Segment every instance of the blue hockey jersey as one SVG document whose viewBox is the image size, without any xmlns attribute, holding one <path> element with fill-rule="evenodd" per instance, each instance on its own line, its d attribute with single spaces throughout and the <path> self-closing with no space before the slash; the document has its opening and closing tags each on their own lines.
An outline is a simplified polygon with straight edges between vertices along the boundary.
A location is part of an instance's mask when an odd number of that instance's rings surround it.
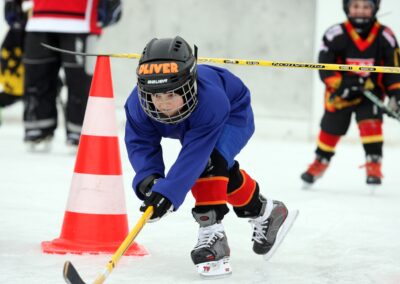
<svg viewBox="0 0 400 284">
<path fill-rule="evenodd" d="M 136 86 L 128 98 L 125 107 L 127 120 L 126 124 L 125 141 L 129 159 L 136 174 L 133 180 L 133 187 L 138 197 L 143 200 L 141 193 L 136 190 L 138 185 L 143 179 L 152 174 L 158 174 L 162 176 L 153 187 L 152 190 L 166 196 L 172 203 L 176 211 L 182 203 L 187 194 L 203 171 L 225 125 L 229 124 L 241 127 L 253 126 L 253 115 L 250 103 L 250 92 L 240 79 L 225 69 L 207 65 L 198 65 L 197 89 L 198 103 L 192 114 L 186 119 L 176 124 L 164 124 L 156 121 L 147 116 L 141 107 Z M 179 139 L 182 147 L 176 160 L 166 175 L 160 142 L 162 138 Z"/>
</svg>

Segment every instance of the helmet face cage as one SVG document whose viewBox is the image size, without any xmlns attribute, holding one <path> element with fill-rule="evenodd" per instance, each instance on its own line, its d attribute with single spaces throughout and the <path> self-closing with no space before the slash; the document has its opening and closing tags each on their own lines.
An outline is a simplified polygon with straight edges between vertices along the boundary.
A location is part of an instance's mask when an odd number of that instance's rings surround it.
<svg viewBox="0 0 400 284">
<path fill-rule="evenodd" d="M 357 32 L 361 33 L 368 32 L 372 26 L 376 19 L 376 15 L 380 5 L 380 0 L 363 0 L 369 2 L 373 7 L 373 12 L 371 17 L 350 17 L 349 14 L 349 7 L 352 1 L 355 1 L 353 0 L 343 0 L 343 9 L 348 19 L 352 25 L 356 28 Z"/>
<path fill-rule="evenodd" d="M 197 95 L 197 84 L 194 76 L 188 80 L 181 86 L 171 90 L 162 93 L 148 92 L 142 89 L 138 83 L 138 93 L 140 104 L 145 113 L 151 118 L 159 122 L 167 124 L 175 124 L 180 122 L 187 118 L 194 110 L 198 102 Z M 172 94 L 176 94 L 182 97 L 183 101 L 183 106 L 176 110 L 176 112 L 171 116 L 166 115 L 156 108 L 152 100 L 152 95 L 156 94 L 165 95 Z"/>
<path fill-rule="evenodd" d="M 364 0 L 369 2 L 374 6 L 373 17 L 371 18 L 375 18 L 377 12 L 379 9 L 381 0 Z M 350 14 L 349 13 L 349 6 L 353 0 L 343 0 L 343 10 L 344 10 L 346 15 Z"/>
<path fill-rule="evenodd" d="M 146 46 L 144 50 L 137 69 L 137 79 L 138 95 L 140 104 L 145 113 L 151 118 L 159 122 L 167 124 L 174 124 L 182 121 L 188 117 L 194 110 L 198 102 L 197 95 L 197 70 L 196 57 L 193 53 L 191 48 L 184 39 L 178 36 L 174 38 L 156 39 L 151 40 Z M 157 109 L 152 99 L 154 95 L 161 96 L 173 94 L 178 95 L 182 98 L 183 104 L 179 105 L 179 109 L 164 111 Z"/>
</svg>

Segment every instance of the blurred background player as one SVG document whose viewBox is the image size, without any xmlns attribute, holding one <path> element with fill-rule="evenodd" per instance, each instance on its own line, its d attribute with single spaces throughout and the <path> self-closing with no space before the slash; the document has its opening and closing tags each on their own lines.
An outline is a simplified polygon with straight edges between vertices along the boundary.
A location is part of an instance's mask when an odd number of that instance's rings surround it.
<svg viewBox="0 0 400 284">
<path fill-rule="evenodd" d="M 33 7 L 33 2 L 30 0 L 19 1 L 11 0 L 6 0 L 4 9 L 5 19 L 10 27 L 1 46 L 0 79 L 0 125 L 1 123 L 1 108 L 12 105 L 23 98 L 23 94 L 25 70 L 24 65 L 22 61 L 24 49 L 25 29 L 27 18 Z M 59 75 L 58 79 L 57 96 L 59 96 L 63 85 L 63 81 Z"/>
<path fill-rule="evenodd" d="M 22 7 L 22 1 L 6 0 L 4 3 L 4 18 L 9 26 L 9 29 L 1 45 L 0 76 L 0 125 L 2 122 L 1 109 L 11 105 L 17 101 L 21 100 L 23 94 L 24 74 L 24 67 L 22 62 L 24 35 L 25 31 L 24 32 L 27 16 Z"/>
<path fill-rule="evenodd" d="M 300 177 L 307 184 L 313 184 L 315 180 L 323 175 L 328 166 L 331 159 L 335 152 L 335 148 L 341 137 L 347 133 L 353 112 L 358 125 L 359 131 L 366 157 L 366 183 L 374 185 L 381 184 L 382 175 L 381 168 L 383 140 L 382 125 L 383 121 L 381 109 L 364 96 L 363 91 L 368 89 L 376 96 L 383 100 L 386 94 L 393 99 L 392 108 L 397 111 L 400 104 L 400 76 L 396 74 L 385 74 L 362 72 L 348 72 L 320 71 L 320 77 L 326 85 L 325 100 L 325 111 L 320 124 L 321 129 L 319 134 L 315 160 Z M 380 4 L 380 0 L 343 0 L 343 8 L 348 18 L 346 22 L 332 26 L 325 33 L 319 55 L 319 63 L 333 63 L 365 65 L 399 66 L 399 51 L 396 39 L 392 31 L 377 21 L 376 16 Z"/>
<path fill-rule="evenodd" d="M 65 104 L 66 133 L 67 145 L 78 146 L 93 70 L 86 57 L 54 52 L 41 46 L 41 42 L 57 47 L 79 52 L 89 52 L 96 47 L 97 38 L 103 28 L 118 21 L 121 15 L 121 2 L 116 0 L 78 0 L 70 1 L 48 0 L 33 0 L 33 12 L 27 23 L 26 30 L 24 62 L 25 66 L 24 101 L 24 118 L 25 134 L 24 141 L 34 149 L 41 144 L 48 149 L 48 143 L 52 140 L 57 124 L 57 109 L 56 98 L 59 85 L 58 76 L 61 65 L 65 74 L 65 84 L 68 90 L 67 102 Z"/>
<path fill-rule="evenodd" d="M 136 174 L 133 181 L 133 187 L 138 197 L 144 201 L 141 207 L 142 212 L 150 205 L 154 206 L 154 213 L 151 220 L 155 221 L 172 211 L 177 210 L 183 202 L 187 193 L 191 190 L 196 202 L 192 212 L 194 218 L 200 226 L 197 244 L 191 253 L 191 257 L 201 275 L 207 277 L 230 274 L 231 270 L 229 262 L 230 251 L 224 229 L 221 221 L 229 211 L 227 203 L 231 204 L 238 217 L 248 218 L 253 225 L 253 249 L 255 253 L 270 257 L 284 236 L 297 215 L 297 210 L 290 214 L 282 202 L 264 198 L 260 193 L 258 183 L 239 167 L 235 157 L 247 143 L 254 131 L 254 120 L 250 100 L 250 92 L 240 79 L 225 69 L 204 65 L 197 66 L 197 50 L 194 55 L 192 50 L 185 40 L 179 37 L 162 39 L 153 39 L 145 47 L 137 69 L 138 83 L 126 103 L 125 107 L 127 119 L 125 141 L 130 161 Z M 162 153 L 161 138 L 179 139 L 182 147 L 177 159 L 166 175 Z"/>
</svg>

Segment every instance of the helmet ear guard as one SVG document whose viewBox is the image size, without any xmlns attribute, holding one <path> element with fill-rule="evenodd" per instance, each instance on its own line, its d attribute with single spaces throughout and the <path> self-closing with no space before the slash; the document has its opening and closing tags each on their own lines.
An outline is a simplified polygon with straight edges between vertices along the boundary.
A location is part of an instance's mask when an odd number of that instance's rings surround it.
<svg viewBox="0 0 400 284">
<path fill-rule="evenodd" d="M 193 111 L 197 103 L 197 47 L 195 46 L 195 54 L 193 54 L 192 49 L 185 40 L 178 36 L 174 38 L 153 39 L 145 46 L 136 71 L 138 80 L 137 83 L 139 100 L 142 108 L 149 117 L 159 122 L 168 124 L 177 123 L 187 118 Z M 176 114 L 169 116 L 164 114 L 154 106 L 151 97 L 155 94 L 177 94 L 182 97 L 184 103 L 181 109 L 177 110 Z"/>
<path fill-rule="evenodd" d="M 195 44 L 194 47 L 194 56 L 197 62 L 198 56 L 198 48 Z"/>
</svg>

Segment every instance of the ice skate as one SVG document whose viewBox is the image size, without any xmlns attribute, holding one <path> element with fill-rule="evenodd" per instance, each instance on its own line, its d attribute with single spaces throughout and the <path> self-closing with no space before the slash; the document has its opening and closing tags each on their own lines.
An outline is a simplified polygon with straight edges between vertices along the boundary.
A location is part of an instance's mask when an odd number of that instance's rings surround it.
<svg viewBox="0 0 400 284">
<path fill-rule="evenodd" d="M 381 171 L 381 156 L 379 155 L 367 155 L 366 159 L 367 161 L 365 165 L 367 178 L 366 179 L 366 183 L 369 185 L 379 185 L 383 182 L 381 180 L 383 176 L 383 175 Z"/>
<path fill-rule="evenodd" d="M 383 175 L 381 171 L 381 156 L 379 155 L 367 155 L 366 160 L 366 164 L 360 167 L 365 167 L 366 169 L 366 182 L 370 189 L 371 194 L 375 194 L 375 189 L 379 187 L 381 185 L 382 181 Z"/>
<path fill-rule="evenodd" d="M 70 137 L 68 137 L 66 143 L 68 153 L 72 155 L 76 155 L 78 150 L 79 140 L 79 138 L 77 139 Z"/>
<path fill-rule="evenodd" d="M 27 146 L 27 149 L 29 152 L 46 153 L 51 151 L 53 138 L 53 134 L 49 134 L 42 136 L 38 137 L 30 136 L 26 136 L 24 140 Z"/>
<path fill-rule="evenodd" d="M 216 217 L 216 212 L 211 210 L 204 213 L 197 213 L 193 212 L 193 216 L 200 225 L 198 238 L 198 242 L 191 253 L 192 260 L 197 267 L 197 271 L 201 277 L 208 278 L 218 278 L 230 275 L 232 271 L 229 261 L 230 253 L 230 249 L 228 245 L 227 238 L 222 224 L 217 222 Z"/>
<path fill-rule="evenodd" d="M 304 184 L 303 188 L 307 188 L 311 185 L 319 178 L 323 175 L 329 165 L 329 161 L 327 159 L 320 156 L 317 156 L 313 163 L 310 165 L 306 172 L 304 172 L 301 176 L 302 181 L 303 180 Z"/>
<path fill-rule="evenodd" d="M 257 254 L 263 255 L 265 260 L 270 259 L 290 229 L 298 215 L 298 210 L 294 210 L 290 212 L 282 202 L 269 199 L 267 200 L 264 199 L 262 208 L 259 216 L 249 220 L 253 227 L 253 235 L 252 239 L 253 243 L 253 251 Z"/>
</svg>

